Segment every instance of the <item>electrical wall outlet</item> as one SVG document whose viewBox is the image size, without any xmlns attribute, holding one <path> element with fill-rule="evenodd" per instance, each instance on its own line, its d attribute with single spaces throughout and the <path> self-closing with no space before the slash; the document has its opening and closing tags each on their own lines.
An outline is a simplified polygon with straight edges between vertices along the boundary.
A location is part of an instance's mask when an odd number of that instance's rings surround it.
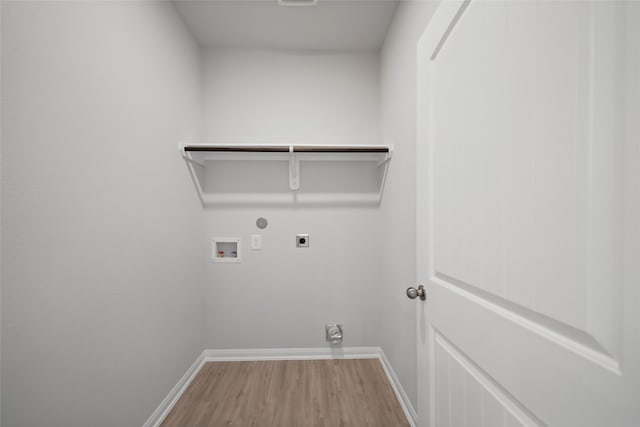
<svg viewBox="0 0 640 427">
<path fill-rule="evenodd" d="M 296 237 L 296 247 L 309 247 L 309 234 L 297 234 Z"/>
<path fill-rule="evenodd" d="M 261 248 L 261 235 L 257 234 L 252 234 L 251 237 L 251 249 L 254 250 L 260 250 Z"/>
</svg>

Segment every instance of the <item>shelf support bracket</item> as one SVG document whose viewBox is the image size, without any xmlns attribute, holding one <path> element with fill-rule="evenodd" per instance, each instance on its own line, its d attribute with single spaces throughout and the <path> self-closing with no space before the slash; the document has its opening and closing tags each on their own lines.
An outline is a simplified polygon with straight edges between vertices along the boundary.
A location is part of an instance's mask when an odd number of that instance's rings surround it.
<svg viewBox="0 0 640 427">
<path fill-rule="evenodd" d="M 297 191 L 300 187 L 300 173 L 299 160 L 296 156 L 293 145 L 290 145 L 289 148 L 289 187 L 291 191 Z"/>
<path fill-rule="evenodd" d="M 385 155 L 385 156 L 384 160 L 383 160 L 378 163 L 378 167 L 385 165 L 385 166 L 388 164 L 392 157 L 392 148 L 389 148 L 389 150 Z"/>
<path fill-rule="evenodd" d="M 205 167 L 205 165 L 193 159 L 190 153 L 185 152 L 185 144 L 180 143 L 178 147 L 182 157 L 186 161 L 199 166 L 204 167 Z"/>
</svg>

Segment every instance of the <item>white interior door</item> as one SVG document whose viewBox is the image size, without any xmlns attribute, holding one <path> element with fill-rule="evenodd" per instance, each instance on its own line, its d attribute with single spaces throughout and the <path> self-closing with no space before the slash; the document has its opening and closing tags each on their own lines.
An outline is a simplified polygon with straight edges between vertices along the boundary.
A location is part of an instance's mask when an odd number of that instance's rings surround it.
<svg viewBox="0 0 640 427">
<path fill-rule="evenodd" d="M 426 286 L 427 302 L 418 301 L 419 419 L 422 426 L 640 426 L 640 133 L 640 3 L 603 1 L 476 1 L 443 1 L 419 42 L 418 97 L 418 278 Z"/>
</svg>

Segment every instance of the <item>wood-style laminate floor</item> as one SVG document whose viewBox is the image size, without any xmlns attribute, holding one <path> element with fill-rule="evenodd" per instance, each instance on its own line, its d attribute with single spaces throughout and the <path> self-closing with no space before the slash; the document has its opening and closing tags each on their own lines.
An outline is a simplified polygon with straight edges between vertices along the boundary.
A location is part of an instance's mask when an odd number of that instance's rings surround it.
<svg viewBox="0 0 640 427">
<path fill-rule="evenodd" d="M 313 426 L 333 427 L 346 426 L 369 426 L 392 427 L 409 425 L 390 385 L 378 359 L 340 359 L 332 360 L 278 361 L 209 362 L 205 364 L 163 422 L 161 427 L 238 426 L 300 427 Z"/>
</svg>

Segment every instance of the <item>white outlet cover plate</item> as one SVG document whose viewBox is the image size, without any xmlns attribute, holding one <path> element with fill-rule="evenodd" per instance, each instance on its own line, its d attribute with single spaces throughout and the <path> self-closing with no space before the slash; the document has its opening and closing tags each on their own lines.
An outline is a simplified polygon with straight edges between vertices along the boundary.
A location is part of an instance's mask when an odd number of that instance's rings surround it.
<svg viewBox="0 0 640 427">
<path fill-rule="evenodd" d="M 261 248 L 261 235 L 257 234 L 253 234 L 252 236 L 251 234 L 251 249 L 254 250 L 260 250 Z"/>
</svg>

